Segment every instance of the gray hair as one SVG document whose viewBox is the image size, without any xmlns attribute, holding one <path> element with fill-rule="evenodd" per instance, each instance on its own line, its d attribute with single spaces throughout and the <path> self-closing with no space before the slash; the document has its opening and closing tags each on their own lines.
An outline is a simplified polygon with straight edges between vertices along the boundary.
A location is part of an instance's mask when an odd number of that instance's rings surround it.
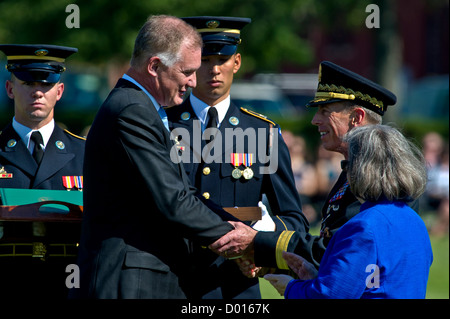
<svg viewBox="0 0 450 319">
<path fill-rule="evenodd" d="M 164 65 L 169 67 L 180 60 L 180 50 L 183 45 L 191 47 L 197 47 L 201 48 L 203 44 L 201 37 L 193 27 L 177 17 L 165 15 L 152 15 L 147 20 L 140 30 L 136 38 L 132 57 L 130 63 L 133 68 L 140 69 L 146 67 L 149 59 L 155 56 L 159 57 Z"/>
<path fill-rule="evenodd" d="M 425 190 L 427 179 L 425 160 L 420 149 L 395 128 L 385 125 L 368 125 L 354 128 L 345 135 L 344 140 L 348 145 L 349 152 L 347 174 L 350 187 L 354 195 L 366 201 L 376 202 L 384 197 L 390 201 L 398 200 L 405 201 L 410 201 L 419 197 Z"/>
</svg>

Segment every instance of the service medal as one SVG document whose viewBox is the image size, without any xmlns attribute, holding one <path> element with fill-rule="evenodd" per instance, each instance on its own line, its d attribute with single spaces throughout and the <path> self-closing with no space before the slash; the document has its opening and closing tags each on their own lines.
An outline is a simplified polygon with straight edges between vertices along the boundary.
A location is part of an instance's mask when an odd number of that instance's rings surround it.
<svg viewBox="0 0 450 319">
<path fill-rule="evenodd" d="M 245 168 L 242 174 L 243 176 L 246 180 L 251 180 L 249 179 L 253 178 L 254 174 L 251 168 L 250 167 L 246 167 L 248 168 Z"/>
<path fill-rule="evenodd" d="M 243 172 L 243 175 L 246 180 L 251 180 L 249 179 L 253 178 L 254 174 L 253 170 L 249 167 L 253 164 L 253 154 L 251 153 L 245 153 L 243 163 L 246 167 Z"/>
<path fill-rule="evenodd" d="M 240 169 L 236 168 L 232 171 L 232 176 L 233 178 L 238 179 L 242 176 L 242 171 Z"/>
<path fill-rule="evenodd" d="M 241 153 L 231 153 L 230 155 L 231 159 L 231 163 L 235 168 L 232 172 L 232 177 L 236 179 L 239 179 L 242 175 L 242 171 L 238 168 L 243 162 L 243 154 Z"/>
</svg>

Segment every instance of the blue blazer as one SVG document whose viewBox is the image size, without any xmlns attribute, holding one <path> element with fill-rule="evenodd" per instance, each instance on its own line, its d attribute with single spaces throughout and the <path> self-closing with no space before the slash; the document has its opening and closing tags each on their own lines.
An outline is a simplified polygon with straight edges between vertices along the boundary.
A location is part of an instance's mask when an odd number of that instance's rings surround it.
<svg viewBox="0 0 450 319">
<path fill-rule="evenodd" d="M 433 258 L 430 240 L 424 223 L 418 214 L 403 202 L 391 202 L 384 201 L 377 203 L 366 202 L 361 207 L 361 212 L 351 219 L 339 229 L 331 239 L 328 245 L 320 265 L 318 277 L 312 280 L 294 280 L 289 283 L 284 296 L 288 299 L 301 298 L 331 298 L 360 299 L 393 298 L 425 298 L 429 271 Z"/>
</svg>

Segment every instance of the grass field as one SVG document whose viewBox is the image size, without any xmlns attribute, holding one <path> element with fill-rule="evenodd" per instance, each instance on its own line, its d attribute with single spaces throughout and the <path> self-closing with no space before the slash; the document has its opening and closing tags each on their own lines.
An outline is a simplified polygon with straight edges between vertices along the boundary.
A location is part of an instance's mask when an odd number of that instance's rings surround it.
<svg viewBox="0 0 450 319">
<path fill-rule="evenodd" d="M 431 236 L 431 240 L 433 252 L 433 263 L 431 267 L 430 272 L 427 290 L 427 299 L 449 299 L 449 235 L 439 238 Z"/>
<path fill-rule="evenodd" d="M 433 252 L 433 263 L 430 269 L 426 299 L 449 299 L 449 236 L 440 237 L 430 236 Z M 284 299 L 278 293 L 270 284 L 269 282 L 264 279 L 260 279 L 261 292 L 263 299 Z"/>
</svg>

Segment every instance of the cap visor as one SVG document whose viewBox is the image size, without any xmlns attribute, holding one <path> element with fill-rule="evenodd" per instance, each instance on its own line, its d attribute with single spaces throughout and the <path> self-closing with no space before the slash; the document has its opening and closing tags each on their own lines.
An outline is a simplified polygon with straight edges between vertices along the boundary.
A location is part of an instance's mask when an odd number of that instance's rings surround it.
<svg viewBox="0 0 450 319">
<path fill-rule="evenodd" d="M 205 45 L 202 51 L 202 56 L 215 55 L 232 55 L 236 53 L 237 47 L 236 45 L 231 45 L 215 43 L 211 43 L 209 44 L 205 44 Z"/>
<path fill-rule="evenodd" d="M 19 79 L 19 80 L 27 82 L 35 82 L 52 83 L 56 83 L 59 81 L 60 77 L 61 74 L 57 73 L 42 71 L 17 71 L 13 72 L 14 76 Z"/>
<path fill-rule="evenodd" d="M 315 107 L 320 105 L 333 103 L 338 102 L 346 101 L 348 100 L 338 99 L 330 99 L 326 100 L 322 99 L 317 99 L 319 100 L 313 100 L 307 103 L 306 106 L 309 107 Z"/>
</svg>

